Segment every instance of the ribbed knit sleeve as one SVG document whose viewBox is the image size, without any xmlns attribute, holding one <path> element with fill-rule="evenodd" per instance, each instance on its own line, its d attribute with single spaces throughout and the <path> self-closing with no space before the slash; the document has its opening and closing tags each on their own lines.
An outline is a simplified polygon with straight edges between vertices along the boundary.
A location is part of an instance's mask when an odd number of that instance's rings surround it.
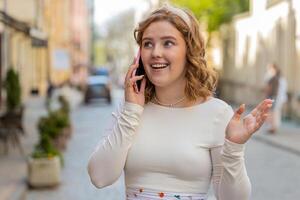
<svg viewBox="0 0 300 200">
<path fill-rule="evenodd" d="M 107 129 L 106 137 L 101 140 L 92 154 L 89 160 L 88 165 L 88 172 L 92 182 L 96 187 L 101 188 L 112 184 L 119 178 L 122 173 L 125 164 L 128 151 L 135 137 L 137 128 L 138 128 L 141 115 L 143 112 L 143 107 L 139 105 L 127 102 L 125 102 L 124 106 L 115 113 L 113 113 L 114 119 L 111 127 Z"/>
<path fill-rule="evenodd" d="M 244 160 L 244 152 L 245 144 L 237 144 L 225 139 L 224 145 L 220 146 L 214 147 L 210 149 L 213 167 L 212 179 L 215 195 L 218 200 L 249 200 L 251 191 L 251 186 L 246 170 Z M 221 123 L 216 131 L 224 131 L 225 134 L 226 127 L 233 113 L 231 107 L 228 106 L 223 115 L 223 120 L 221 120 Z"/>
</svg>

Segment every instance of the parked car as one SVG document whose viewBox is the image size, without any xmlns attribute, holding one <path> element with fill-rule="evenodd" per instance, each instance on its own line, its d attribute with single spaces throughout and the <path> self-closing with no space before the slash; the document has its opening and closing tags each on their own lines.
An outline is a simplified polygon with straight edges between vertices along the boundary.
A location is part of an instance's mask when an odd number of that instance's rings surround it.
<svg viewBox="0 0 300 200">
<path fill-rule="evenodd" d="M 96 75 L 109 76 L 109 70 L 106 68 L 99 68 L 91 70 L 91 74 Z"/>
<path fill-rule="evenodd" d="M 85 103 L 89 103 L 91 100 L 100 99 L 106 99 L 108 103 L 111 103 L 111 86 L 110 82 L 109 77 L 108 75 L 92 75 L 88 77 L 86 86 L 85 95 Z"/>
</svg>

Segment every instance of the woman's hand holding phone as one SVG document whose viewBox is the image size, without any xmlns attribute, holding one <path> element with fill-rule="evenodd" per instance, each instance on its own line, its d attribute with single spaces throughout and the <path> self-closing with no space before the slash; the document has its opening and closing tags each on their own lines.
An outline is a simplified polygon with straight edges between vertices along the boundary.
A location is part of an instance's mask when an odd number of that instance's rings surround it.
<svg viewBox="0 0 300 200">
<path fill-rule="evenodd" d="M 133 65 L 131 65 L 126 75 L 125 80 L 125 101 L 141 105 L 142 106 L 144 106 L 145 102 L 145 98 L 144 91 L 145 93 L 146 80 L 144 77 L 144 75 L 139 75 L 138 77 L 135 73 L 139 65 L 139 57 L 137 57 Z M 142 80 L 140 88 L 139 90 L 136 83 L 138 80 Z"/>
</svg>

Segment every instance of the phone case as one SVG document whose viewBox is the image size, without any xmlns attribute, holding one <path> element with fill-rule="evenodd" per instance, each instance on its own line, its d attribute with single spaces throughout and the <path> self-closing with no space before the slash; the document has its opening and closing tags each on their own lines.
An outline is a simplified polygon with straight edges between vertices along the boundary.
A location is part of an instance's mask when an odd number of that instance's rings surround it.
<svg viewBox="0 0 300 200">
<path fill-rule="evenodd" d="M 143 64 L 141 59 L 140 52 L 139 50 L 136 60 L 136 62 L 140 63 L 139 64 L 138 69 L 137 67 L 135 75 L 137 76 L 141 75 L 145 75 L 145 72 Z M 135 83 L 137 83 L 137 86 L 140 91 L 140 89 L 142 80 L 139 80 Z"/>
</svg>

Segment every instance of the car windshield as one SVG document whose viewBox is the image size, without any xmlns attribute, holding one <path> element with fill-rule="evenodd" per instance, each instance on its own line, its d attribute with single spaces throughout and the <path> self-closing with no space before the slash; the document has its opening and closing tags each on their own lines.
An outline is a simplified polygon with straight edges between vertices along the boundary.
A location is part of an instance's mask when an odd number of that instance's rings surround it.
<svg viewBox="0 0 300 200">
<path fill-rule="evenodd" d="M 106 68 L 101 68 L 94 70 L 93 75 L 109 76 L 109 70 Z"/>
<path fill-rule="evenodd" d="M 87 82 L 87 83 L 91 85 L 92 84 L 107 84 L 108 82 L 108 77 L 103 75 L 99 75 L 95 76 L 89 76 Z"/>
</svg>

